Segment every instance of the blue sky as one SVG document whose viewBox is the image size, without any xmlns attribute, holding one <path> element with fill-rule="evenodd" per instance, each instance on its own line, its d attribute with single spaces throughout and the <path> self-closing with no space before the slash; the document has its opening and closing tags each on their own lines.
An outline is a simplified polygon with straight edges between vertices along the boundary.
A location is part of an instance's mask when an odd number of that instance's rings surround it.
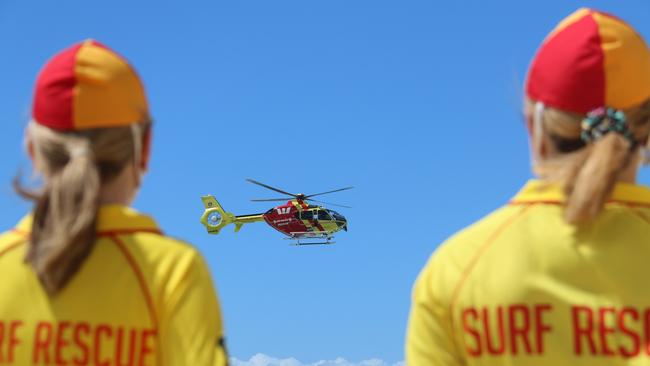
<svg viewBox="0 0 650 366">
<path fill-rule="evenodd" d="M 207 258 L 219 290 L 232 355 L 245 360 L 260 352 L 280 358 L 294 357 L 307 362 L 342 357 L 351 360 L 379 358 L 392 363 L 403 359 L 402 348 L 412 282 L 432 251 L 446 237 L 507 201 L 530 176 L 527 142 L 519 111 L 525 70 L 543 36 L 562 18 L 584 4 L 612 12 L 632 23 L 646 38 L 650 38 L 650 4 L 647 0 L 607 1 L 490 1 L 415 1 L 341 0 L 319 1 L 115 1 L 106 2 L 1 0 L 0 5 L 0 45 L 3 51 L 0 70 L 0 157 L 0 229 L 9 228 L 30 208 L 9 189 L 17 168 L 30 169 L 22 150 L 22 131 L 28 118 L 32 87 L 36 73 L 49 56 L 75 42 L 92 36 L 124 54 L 139 71 L 147 88 L 155 124 L 152 167 L 135 207 L 156 217 L 168 233 L 194 243 Z M 293 192 L 312 193 L 354 184 L 357 189 L 328 196 L 325 200 L 351 205 L 353 209 L 339 209 L 350 221 L 350 232 L 338 235 L 336 245 L 325 247 L 291 247 L 277 232 L 262 223 L 245 227 L 235 235 L 229 227 L 217 236 L 208 236 L 197 220 L 202 212 L 201 194 L 214 193 L 227 210 L 242 214 L 266 211 L 271 205 L 249 202 L 251 198 L 276 196 L 243 180 L 250 177 Z M 647 185 L 650 176 L 646 170 L 640 178 Z"/>
</svg>

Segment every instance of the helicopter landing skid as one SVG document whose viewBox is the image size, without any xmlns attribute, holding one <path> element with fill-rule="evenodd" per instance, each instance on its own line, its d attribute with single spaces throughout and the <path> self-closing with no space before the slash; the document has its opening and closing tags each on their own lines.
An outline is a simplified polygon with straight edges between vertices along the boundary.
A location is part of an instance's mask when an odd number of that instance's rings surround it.
<svg viewBox="0 0 650 366">
<path fill-rule="evenodd" d="M 327 233 L 321 232 L 297 232 L 292 234 L 292 236 L 284 239 L 291 240 L 296 240 L 292 245 L 296 246 L 319 245 L 327 245 L 334 244 L 333 237 L 327 235 Z M 309 240 L 326 240 L 324 241 L 318 241 L 314 242 Z"/>
<path fill-rule="evenodd" d="M 318 242 L 300 242 L 299 240 L 295 240 L 297 241 L 291 244 L 293 246 L 303 246 L 322 245 L 328 245 L 335 244 L 335 242 L 334 241 Z"/>
</svg>

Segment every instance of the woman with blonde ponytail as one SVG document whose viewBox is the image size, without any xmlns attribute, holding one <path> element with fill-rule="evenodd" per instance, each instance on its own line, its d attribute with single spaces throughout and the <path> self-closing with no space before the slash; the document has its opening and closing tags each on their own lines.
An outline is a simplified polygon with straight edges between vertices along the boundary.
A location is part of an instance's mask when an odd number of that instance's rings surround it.
<svg viewBox="0 0 650 366">
<path fill-rule="evenodd" d="M 32 119 L 26 129 L 26 145 L 35 169 L 43 178 L 43 187 L 35 191 L 24 188 L 17 179 L 14 183 L 18 193 L 34 202 L 34 210 L 12 230 L 0 236 L 0 361 L 2 365 L 227 365 L 219 306 L 209 272 L 200 254 L 188 244 L 164 236 L 153 219 L 130 208 L 148 166 L 151 124 L 143 86 L 135 72 L 123 57 L 96 41 L 87 40 L 61 52 L 48 61 L 38 77 L 35 90 Z"/>
<path fill-rule="evenodd" d="M 637 183 L 638 168 L 649 161 L 650 111 L 650 50 L 639 34 L 621 19 L 592 9 L 580 9 L 562 21 L 543 42 L 532 63 L 528 74 L 524 107 L 529 133 L 534 171 L 539 178 L 527 183 L 510 203 L 452 237 L 436 250 L 415 284 L 406 344 L 406 359 L 410 366 L 433 365 L 644 365 L 650 363 L 650 264 L 650 189 Z"/>
</svg>

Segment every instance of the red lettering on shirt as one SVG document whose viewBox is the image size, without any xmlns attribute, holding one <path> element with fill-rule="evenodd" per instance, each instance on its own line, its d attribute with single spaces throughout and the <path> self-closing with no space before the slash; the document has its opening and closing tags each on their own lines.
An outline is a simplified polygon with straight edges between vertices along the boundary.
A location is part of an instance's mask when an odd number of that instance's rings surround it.
<svg viewBox="0 0 650 366">
<path fill-rule="evenodd" d="M 650 309 L 646 309 L 644 313 L 644 325 L 645 347 L 645 351 L 646 355 L 650 355 Z"/>
<path fill-rule="evenodd" d="M 493 338 L 491 333 L 495 326 L 490 324 L 490 320 L 489 312 L 487 307 L 483 309 L 483 320 L 484 330 L 487 342 L 486 343 L 488 352 L 493 355 L 502 355 L 505 351 L 505 343 L 503 320 L 503 309 L 500 305 L 496 309 L 497 314 L 496 318 L 497 337 L 499 345 L 495 347 L 492 342 Z"/>
<path fill-rule="evenodd" d="M 4 347 L 4 332 L 5 327 L 4 323 L 0 321 L 0 363 L 4 363 L 3 349 Z"/>
<path fill-rule="evenodd" d="M 34 365 L 78 366 L 85 365 L 106 366 L 133 366 L 137 364 L 145 366 L 149 363 L 155 363 L 155 359 L 157 343 L 157 329 L 145 329 L 104 324 L 92 325 L 86 322 L 80 322 L 62 321 L 53 323 L 46 321 L 37 322 L 31 327 L 30 342 L 26 342 L 20 337 L 24 335 L 23 329 L 25 324 L 23 320 L 4 321 L 0 320 L 0 364 L 28 363 Z M 16 359 L 17 355 L 31 354 L 31 362 L 24 359 Z"/>
<path fill-rule="evenodd" d="M 640 336 L 634 331 L 627 327 L 625 319 L 626 315 L 635 322 L 637 322 L 639 318 L 639 314 L 637 310 L 633 308 L 629 307 L 624 307 L 618 314 L 617 321 L 617 325 L 623 334 L 627 335 L 630 339 L 632 344 L 631 349 L 627 349 L 622 346 L 623 345 L 619 346 L 619 353 L 625 358 L 629 358 L 637 356 L 640 354 Z"/>
<path fill-rule="evenodd" d="M 156 330 L 144 330 L 141 334 L 141 350 L 138 365 L 141 366 L 146 366 L 145 362 L 146 357 L 153 352 L 153 348 L 150 348 L 148 344 L 150 339 L 156 336 Z"/>
<path fill-rule="evenodd" d="M 39 322 L 36 327 L 35 331 L 33 351 L 33 355 L 32 359 L 34 364 L 38 364 L 41 363 L 41 356 L 43 359 L 43 364 L 50 364 L 50 356 L 49 352 L 50 344 L 52 341 L 52 324 L 45 322 Z"/>
<path fill-rule="evenodd" d="M 532 353 L 531 343 L 529 339 L 530 325 L 530 316 L 528 307 L 525 305 L 514 305 L 509 308 L 510 339 L 512 354 L 518 354 L 518 349 L 517 338 L 521 339 L 523 343 L 525 351 L 528 354 Z M 519 322 L 516 318 L 522 319 Z"/>
<path fill-rule="evenodd" d="M 69 363 L 63 359 L 62 353 L 65 348 L 70 344 L 65 338 L 65 334 L 66 330 L 70 327 L 70 322 L 64 321 L 58 323 L 58 327 L 56 335 L 55 360 L 56 364 L 64 366 Z"/>
<path fill-rule="evenodd" d="M 9 334 L 8 349 L 8 353 L 7 362 L 12 363 L 14 362 L 14 356 L 16 347 L 22 343 L 18 338 L 17 333 L 19 328 L 23 325 L 23 321 L 12 321 L 10 325 Z M 2 344 L 1 340 L 0 344 Z"/>
<path fill-rule="evenodd" d="M 486 345 L 486 353 L 490 355 L 502 355 L 506 353 L 514 355 L 522 353 L 529 354 L 540 354 L 544 352 L 544 337 L 553 330 L 549 324 L 545 322 L 544 315 L 552 310 L 551 305 L 545 304 L 534 305 L 514 304 L 509 306 L 484 307 L 479 310 L 472 308 L 464 309 L 462 313 L 463 328 L 465 333 L 465 344 L 468 354 L 474 357 L 483 355 L 482 343 Z M 475 340 L 476 347 L 471 348 L 468 344 L 468 335 Z M 537 347 L 534 351 L 533 344 Z"/>
<path fill-rule="evenodd" d="M 544 343 L 543 341 L 544 337 L 544 333 L 548 333 L 552 330 L 551 326 L 543 321 L 543 316 L 545 312 L 549 312 L 552 310 L 552 306 L 549 304 L 543 304 L 539 305 L 535 305 L 534 309 L 535 311 L 535 320 L 536 338 L 537 354 L 544 354 Z"/>
<path fill-rule="evenodd" d="M 603 357 L 627 359 L 637 357 L 643 353 L 650 357 L 650 307 L 641 309 L 628 306 L 620 307 L 605 306 L 601 307 L 593 307 L 582 305 L 556 308 L 550 304 L 514 304 L 510 305 L 486 306 L 480 308 L 470 307 L 461 309 L 460 322 L 466 354 L 472 357 L 509 355 L 542 355 L 548 351 L 545 346 L 545 337 L 552 337 L 554 332 L 571 333 L 573 346 L 554 343 L 554 352 L 570 353 L 572 347 L 575 355 L 583 357 Z M 567 319 L 568 323 L 559 323 L 559 319 Z M 556 312 L 562 312 L 560 316 L 552 316 Z"/>
<path fill-rule="evenodd" d="M 97 327 L 95 331 L 94 344 L 94 350 L 95 354 L 94 361 L 97 366 L 109 366 L 111 362 L 110 363 L 110 359 L 106 360 L 106 359 L 102 360 L 101 357 L 102 357 L 101 346 L 102 342 L 101 337 L 102 339 L 102 334 L 105 334 L 105 338 L 110 338 L 112 335 L 112 329 L 109 325 L 102 324 Z"/>
<path fill-rule="evenodd" d="M 88 337 L 90 334 L 90 324 L 83 322 L 81 323 L 77 323 L 74 328 L 74 343 L 78 349 L 82 352 L 80 357 L 75 356 L 73 359 L 74 366 L 81 366 L 89 364 L 89 350 Z"/>
<path fill-rule="evenodd" d="M 476 346 L 475 348 L 470 348 L 470 347 L 465 340 L 466 351 L 472 356 L 479 356 L 482 352 L 481 341 L 479 332 L 469 324 L 469 317 L 471 316 L 475 322 L 478 318 L 478 313 L 476 309 L 472 308 L 468 308 L 463 311 L 462 316 L 463 328 L 466 334 L 467 334 L 474 338 Z"/>
<path fill-rule="evenodd" d="M 572 306 L 572 314 L 574 337 L 574 351 L 576 355 L 582 355 L 583 352 L 582 347 L 583 339 L 587 340 L 591 354 L 596 354 L 596 346 L 593 337 L 593 312 L 591 308 L 584 306 Z M 580 320 L 582 317 L 584 320 Z"/>
<path fill-rule="evenodd" d="M 614 334 L 616 330 L 611 324 L 616 322 L 607 321 L 615 315 L 615 309 L 611 307 L 602 307 L 604 308 L 599 308 L 598 313 L 599 316 L 598 321 L 598 331 L 602 347 L 603 354 L 607 356 L 612 356 L 616 353 L 609 347 L 608 342 L 608 335 Z M 608 318 L 608 314 L 611 315 Z"/>
<path fill-rule="evenodd" d="M 116 339 L 116 343 L 115 366 L 132 366 L 134 363 L 137 338 L 137 332 L 134 328 L 130 331 L 128 353 L 128 358 L 126 362 L 123 362 L 123 358 L 124 348 L 124 330 L 121 326 L 117 331 Z"/>
</svg>

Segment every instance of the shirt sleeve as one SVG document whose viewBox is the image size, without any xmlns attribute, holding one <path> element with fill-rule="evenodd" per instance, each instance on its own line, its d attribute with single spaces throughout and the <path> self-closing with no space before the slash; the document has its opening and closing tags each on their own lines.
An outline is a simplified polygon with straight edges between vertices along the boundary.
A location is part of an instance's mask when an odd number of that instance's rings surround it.
<svg viewBox="0 0 650 366">
<path fill-rule="evenodd" d="M 188 257 L 178 266 L 182 269 L 179 274 L 179 279 L 170 291 L 162 313 L 160 326 L 163 366 L 207 365 L 227 366 L 228 360 L 223 330 L 221 313 L 214 286 L 206 264 L 201 256 L 193 250 Z"/>
<path fill-rule="evenodd" d="M 452 330 L 452 322 L 448 302 L 444 299 L 448 289 L 445 284 L 446 280 L 443 275 L 435 254 L 432 258 L 417 279 L 414 286 L 406 340 L 406 364 L 410 366 L 423 366 L 436 365 L 457 366 L 464 365 L 463 357 L 458 353 Z"/>
</svg>

